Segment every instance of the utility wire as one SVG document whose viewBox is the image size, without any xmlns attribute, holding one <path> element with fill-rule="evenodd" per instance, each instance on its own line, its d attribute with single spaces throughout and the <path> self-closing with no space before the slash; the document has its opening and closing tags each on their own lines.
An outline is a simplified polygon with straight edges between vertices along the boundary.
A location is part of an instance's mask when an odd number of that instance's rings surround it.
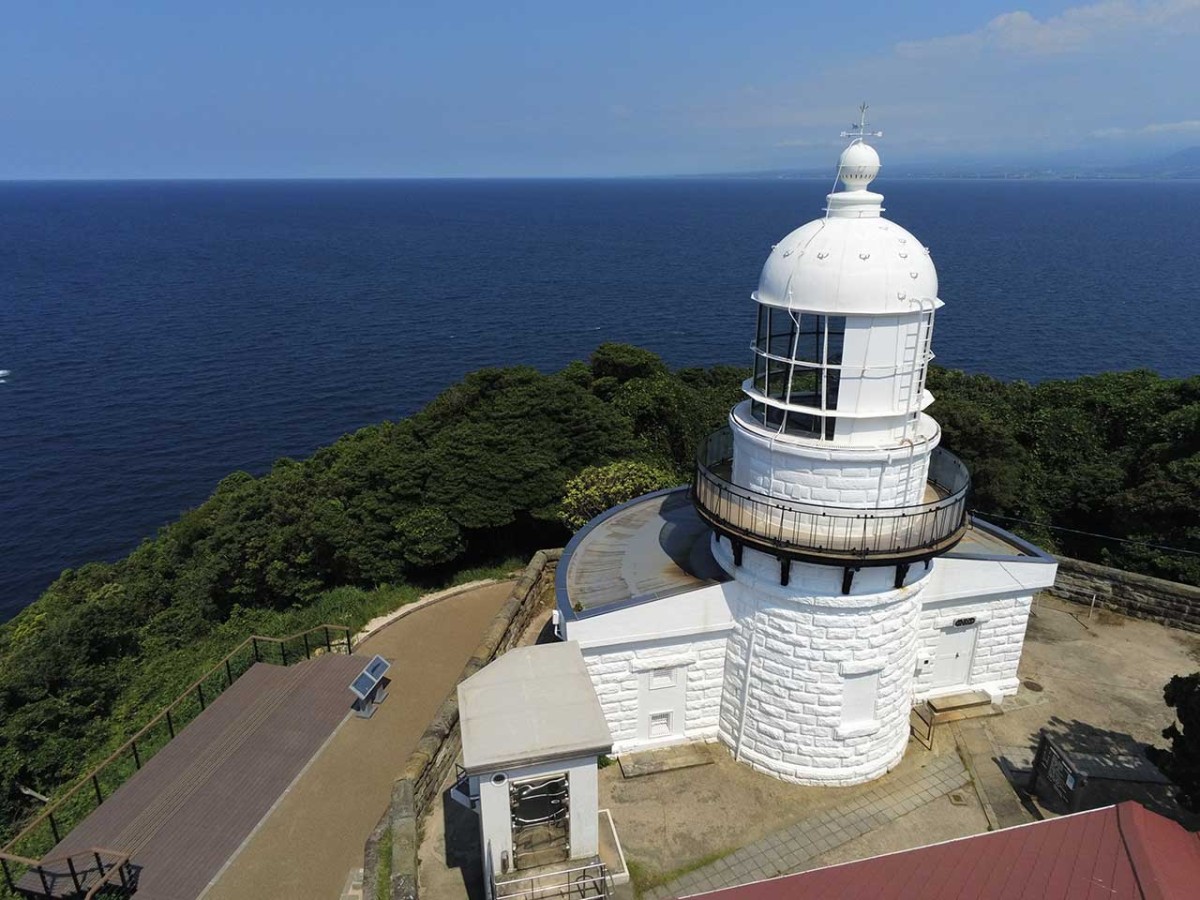
<svg viewBox="0 0 1200 900">
<path fill-rule="evenodd" d="M 1045 523 L 976 510 L 971 510 L 971 514 L 977 514 L 988 519 L 994 518 L 1073 534 L 1140 546 L 1177 554 L 1193 556 L 1200 556 L 1200 552 L 1108 535 L 1057 526 Z"/>
</svg>

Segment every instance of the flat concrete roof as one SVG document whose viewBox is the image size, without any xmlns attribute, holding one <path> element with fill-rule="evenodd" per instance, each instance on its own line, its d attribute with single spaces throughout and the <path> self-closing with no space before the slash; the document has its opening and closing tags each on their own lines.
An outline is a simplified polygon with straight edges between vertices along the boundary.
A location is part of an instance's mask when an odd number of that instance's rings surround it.
<svg viewBox="0 0 1200 900">
<path fill-rule="evenodd" d="M 577 641 L 514 648 L 457 686 L 463 745 L 464 766 L 470 775 L 549 760 L 607 753 L 613 741 Z"/>
<path fill-rule="evenodd" d="M 972 515 L 970 524 L 962 540 L 953 548 L 943 555 L 950 557 L 983 557 L 994 558 L 998 557 L 1021 558 L 1033 562 L 1053 561 L 1050 557 L 1038 548 L 1003 529 Z"/>
<path fill-rule="evenodd" d="M 583 612 L 628 601 L 653 599 L 685 592 L 730 579 L 716 562 L 710 550 L 711 530 L 695 511 L 686 486 L 650 494 L 624 504 L 590 523 L 572 542 L 564 561 L 567 602 L 572 611 Z"/>
</svg>

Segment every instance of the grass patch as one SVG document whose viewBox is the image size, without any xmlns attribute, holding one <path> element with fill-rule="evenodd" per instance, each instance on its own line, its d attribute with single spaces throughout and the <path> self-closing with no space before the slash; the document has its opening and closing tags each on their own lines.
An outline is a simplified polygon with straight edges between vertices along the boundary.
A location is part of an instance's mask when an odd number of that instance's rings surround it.
<svg viewBox="0 0 1200 900">
<path fill-rule="evenodd" d="M 627 859 L 631 883 L 636 897 L 640 898 L 646 892 L 668 884 L 688 874 L 713 863 L 732 853 L 736 848 L 724 848 L 699 857 L 680 867 L 663 872 L 655 872 L 635 860 Z"/>
<path fill-rule="evenodd" d="M 380 898 L 386 898 L 390 896 L 390 884 L 393 866 L 393 828 L 389 825 L 383 833 L 380 840 L 380 853 L 376 876 L 375 889 L 375 897 Z"/>
</svg>

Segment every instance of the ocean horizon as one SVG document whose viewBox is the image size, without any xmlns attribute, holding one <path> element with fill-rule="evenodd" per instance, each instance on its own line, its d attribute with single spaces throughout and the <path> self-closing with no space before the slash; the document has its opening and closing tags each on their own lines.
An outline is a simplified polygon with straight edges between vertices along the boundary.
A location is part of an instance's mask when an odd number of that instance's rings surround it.
<svg viewBox="0 0 1200 900">
<path fill-rule="evenodd" d="M 117 558 L 204 498 L 231 471 L 264 472 L 279 456 L 301 457 L 359 427 L 412 413 L 464 374 L 480 367 L 525 364 L 555 371 L 605 341 L 638 343 L 675 365 L 749 364 L 754 312 L 749 296 L 773 242 L 820 213 L 833 179 L 675 176 L 609 179 L 295 179 L 0 182 L 0 369 L 11 371 L 0 390 L 0 537 L 0 621 L 32 601 L 63 568 Z M 886 214 L 930 247 L 942 283 L 933 346 L 939 365 L 1034 382 L 1135 367 L 1185 377 L 1199 370 L 1195 248 L 1200 242 L 1200 181 L 880 178 Z"/>
</svg>

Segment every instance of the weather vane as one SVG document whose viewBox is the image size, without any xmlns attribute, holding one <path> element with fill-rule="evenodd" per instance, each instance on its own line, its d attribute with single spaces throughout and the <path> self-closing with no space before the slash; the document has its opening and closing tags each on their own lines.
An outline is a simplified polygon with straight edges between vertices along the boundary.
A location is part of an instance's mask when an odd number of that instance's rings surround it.
<svg viewBox="0 0 1200 900">
<path fill-rule="evenodd" d="M 853 138 L 855 142 L 860 142 L 866 137 L 882 137 L 884 132 L 880 131 L 870 132 L 866 130 L 868 124 L 866 116 L 868 105 L 864 102 L 859 106 L 860 118 L 858 124 L 852 124 L 850 130 L 841 132 L 841 137 L 846 138 Z"/>
</svg>

